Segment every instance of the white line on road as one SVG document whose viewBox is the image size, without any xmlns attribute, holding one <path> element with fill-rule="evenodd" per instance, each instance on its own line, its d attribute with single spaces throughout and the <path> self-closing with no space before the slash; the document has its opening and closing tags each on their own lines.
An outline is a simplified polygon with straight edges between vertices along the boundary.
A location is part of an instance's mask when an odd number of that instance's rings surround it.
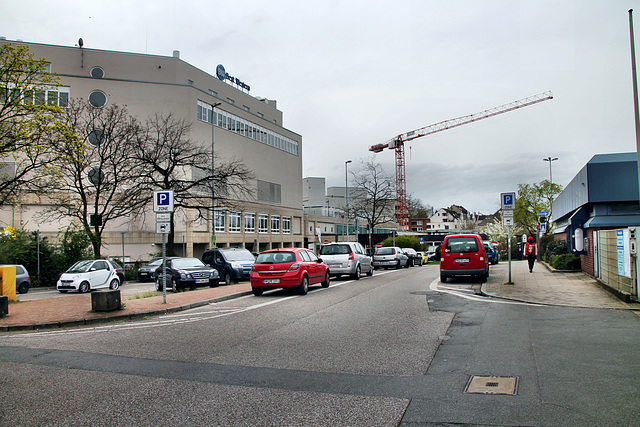
<svg viewBox="0 0 640 427">
<path fill-rule="evenodd" d="M 441 283 L 438 277 L 430 283 L 429 288 L 430 290 L 440 292 L 446 293 L 466 299 L 480 302 L 500 304 L 522 305 L 531 306 L 543 307 L 543 305 L 531 303 L 512 301 L 499 300 L 488 297 L 483 297 L 476 295 L 469 295 L 459 290 L 454 290 L 448 287 L 439 287 L 437 283 Z"/>
</svg>

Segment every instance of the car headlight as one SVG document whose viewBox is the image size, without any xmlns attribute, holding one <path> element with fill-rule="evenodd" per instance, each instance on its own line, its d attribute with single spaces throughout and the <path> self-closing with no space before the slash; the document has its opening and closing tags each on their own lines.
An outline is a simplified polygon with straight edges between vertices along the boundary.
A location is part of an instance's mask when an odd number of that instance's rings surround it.
<svg viewBox="0 0 640 427">
<path fill-rule="evenodd" d="M 179 272 L 178 270 L 178 274 L 179 274 L 181 279 L 185 279 L 189 276 L 188 275 L 185 271 L 180 270 Z"/>
<path fill-rule="evenodd" d="M 209 277 L 211 278 L 215 278 L 219 277 L 217 270 L 213 269 L 209 271 Z"/>
<path fill-rule="evenodd" d="M 242 270 L 243 268 L 244 267 L 240 264 L 235 262 L 231 262 L 231 264 L 232 268 Z"/>
</svg>

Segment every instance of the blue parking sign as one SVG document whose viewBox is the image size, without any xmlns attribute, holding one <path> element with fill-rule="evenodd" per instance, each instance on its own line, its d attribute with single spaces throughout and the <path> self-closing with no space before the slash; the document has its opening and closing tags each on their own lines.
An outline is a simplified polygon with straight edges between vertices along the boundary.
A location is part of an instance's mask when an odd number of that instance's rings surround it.
<svg viewBox="0 0 640 427">
<path fill-rule="evenodd" d="M 174 210 L 173 190 L 164 190 L 160 191 L 154 191 L 154 212 L 173 212 Z"/>
<path fill-rule="evenodd" d="M 502 193 L 501 196 L 501 202 L 502 208 L 503 210 L 508 209 L 515 209 L 515 207 L 516 197 L 514 192 L 510 192 L 512 193 Z"/>
</svg>

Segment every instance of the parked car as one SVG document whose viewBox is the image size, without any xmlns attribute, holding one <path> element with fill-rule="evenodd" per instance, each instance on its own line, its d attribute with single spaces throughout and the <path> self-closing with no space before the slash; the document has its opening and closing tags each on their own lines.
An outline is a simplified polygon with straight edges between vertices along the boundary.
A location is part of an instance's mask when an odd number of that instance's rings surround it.
<svg viewBox="0 0 640 427">
<path fill-rule="evenodd" d="M 160 259 L 155 259 L 144 265 L 139 268 L 137 273 L 138 279 L 141 282 L 154 281 L 154 276 L 155 272 L 162 264 L 162 258 L 158 258 Z"/>
<path fill-rule="evenodd" d="M 295 288 L 300 295 L 306 295 L 310 285 L 319 284 L 324 288 L 330 287 L 330 270 L 326 263 L 312 251 L 302 248 L 287 248 L 270 250 L 260 253 L 252 268 L 250 277 L 253 294 L 257 296 L 262 295 L 265 290 L 281 288 Z"/>
<path fill-rule="evenodd" d="M 426 252 L 418 251 L 417 253 L 422 259 L 422 264 L 427 264 L 429 260 L 428 258 L 428 254 Z"/>
<path fill-rule="evenodd" d="M 440 281 L 445 284 L 449 277 L 460 276 L 474 276 L 479 277 L 482 282 L 486 281 L 489 275 L 489 265 L 488 258 L 479 235 L 471 234 L 462 234 L 458 235 L 451 235 L 445 236 L 441 257 L 440 268 Z"/>
<path fill-rule="evenodd" d="M 383 247 L 377 249 L 373 257 L 373 264 L 374 268 L 392 268 L 409 267 L 409 257 L 398 247 Z"/>
<path fill-rule="evenodd" d="M 422 256 L 417 253 L 413 248 L 402 248 L 403 252 L 409 257 L 408 263 L 409 261 L 409 266 L 413 266 L 417 265 L 422 266 L 423 262 L 422 260 Z"/>
<path fill-rule="evenodd" d="M 213 268 L 204 264 L 201 260 L 196 258 L 170 257 L 166 259 L 166 267 L 165 271 L 166 277 L 166 288 L 176 292 L 188 287 L 191 290 L 204 285 L 211 287 L 219 286 L 220 277 L 217 271 Z M 155 270 L 154 279 L 156 283 L 156 290 L 162 291 L 164 278 L 162 264 Z"/>
<path fill-rule="evenodd" d="M 106 260 L 85 260 L 77 262 L 62 274 L 57 282 L 57 290 L 63 294 L 70 290 L 76 290 L 82 293 L 101 288 L 108 288 L 114 290 L 119 288 L 121 283 L 116 270 L 112 264 Z"/>
<path fill-rule="evenodd" d="M 117 274 L 121 285 L 125 283 L 126 279 L 125 269 L 117 263 L 114 261 L 110 260 L 108 261 L 116 271 Z"/>
<path fill-rule="evenodd" d="M 332 243 L 322 246 L 319 254 L 322 259 L 328 266 L 332 276 L 339 277 L 342 275 L 348 275 L 355 280 L 359 280 L 362 273 L 366 273 L 369 277 L 373 275 L 373 269 L 372 258 L 366 254 L 364 247 L 360 243 L 354 242 L 341 242 L 337 243 Z"/>
<path fill-rule="evenodd" d="M 488 256 L 489 262 L 492 265 L 498 264 L 499 260 L 499 253 L 495 244 L 489 241 L 483 241 L 483 245 L 485 246 L 485 252 L 486 250 Z"/>
<path fill-rule="evenodd" d="M 15 267 L 16 271 L 16 292 L 20 294 L 25 294 L 29 291 L 30 287 L 30 277 L 28 272 L 24 266 L 14 264 L 10 265 L 0 265 L 0 267 Z"/>
<path fill-rule="evenodd" d="M 236 283 L 242 280 L 248 280 L 250 277 L 251 270 L 256 258 L 251 252 L 243 248 L 236 248 L 228 247 L 226 248 L 217 248 L 206 250 L 202 256 L 202 261 L 207 265 L 216 269 L 225 284 L 229 285 L 232 281 Z"/>
<path fill-rule="evenodd" d="M 426 253 L 427 261 L 439 261 L 439 259 L 437 259 L 437 255 L 435 250 L 433 251 L 429 251 Z"/>
</svg>

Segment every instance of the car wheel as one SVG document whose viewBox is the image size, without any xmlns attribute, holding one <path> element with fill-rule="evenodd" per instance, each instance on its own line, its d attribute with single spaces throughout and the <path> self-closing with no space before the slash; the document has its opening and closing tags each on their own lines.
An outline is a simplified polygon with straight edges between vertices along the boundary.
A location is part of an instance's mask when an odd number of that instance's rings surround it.
<svg viewBox="0 0 640 427">
<path fill-rule="evenodd" d="M 447 277 L 441 274 L 440 277 L 440 282 L 443 283 L 447 283 Z"/>
<path fill-rule="evenodd" d="M 480 275 L 480 282 L 483 283 L 487 282 L 487 273 L 483 273 L 485 274 Z"/>
<path fill-rule="evenodd" d="M 298 294 L 302 295 L 306 295 L 308 291 L 309 284 L 308 279 L 307 275 L 303 276 L 302 280 L 299 286 L 298 287 Z"/>
<path fill-rule="evenodd" d="M 28 292 L 29 288 L 29 287 L 28 283 L 24 282 L 22 282 L 18 287 L 17 289 L 18 293 L 22 294 L 26 294 Z"/>
<path fill-rule="evenodd" d="M 89 291 L 90 290 L 90 286 L 88 282 L 84 281 L 86 282 L 82 282 L 79 287 L 78 290 L 80 293 L 85 293 Z"/>
<path fill-rule="evenodd" d="M 405 265 L 405 268 L 410 268 L 408 267 L 412 266 L 412 262 L 411 264 L 409 261 L 408 259 Z"/>
<path fill-rule="evenodd" d="M 359 280 L 361 276 L 361 268 L 359 264 L 356 268 L 355 272 L 351 275 L 351 278 L 354 280 Z"/>
<path fill-rule="evenodd" d="M 328 288 L 330 285 L 330 276 L 329 272 L 327 272 L 325 278 L 325 279 L 321 284 L 322 287 L 324 288 Z M 358 268 L 359 270 L 359 267 Z"/>
<path fill-rule="evenodd" d="M 117 290 L 119 287 L 120 282 L 119 281 L 119 280 L 115 278 L 110 282 L 109 289 L 113 290 Z"/>
<path fill-rule="evenodd" d="M 224 281 L 227 286 L 231 284 L 231 277 L 229 273 L 227 271 L 224 276 Z"/>
<path fill-rule="evenodd" d="M 159 279 L 158 278 L 155 282 L 155 285 L 156 291 L 162 291 L 162 284 L 161 284 Z"/>
<path fill-rule="evenodd" d="M 252 291 L 253 295 L 257 296 L 261 296 L 263 295 L 263 291 L 262 289 L 252 288 Z"/>
<path fill-rule="evenodd" d="M 371 277 L 372 275 L 373 277 L 374 270 L 375 268 L 371 266 L 370 267 L 370 268 L 368 272 L 367 271 L 367 276 Z"/>
<path fill-rule="evenodd" d="M 169 285 L 172 291 L 172 292 L 176 293 L 178 290 L 177 284 L 174 278 L 172 276 L 169 280 Z"/>
<path fill-rule="evenodd" d="M 401 268 L 401 261 L 399 260 L 398 259 L 397 264 L 395 268 L 397 269 Z"/>
</svg>

